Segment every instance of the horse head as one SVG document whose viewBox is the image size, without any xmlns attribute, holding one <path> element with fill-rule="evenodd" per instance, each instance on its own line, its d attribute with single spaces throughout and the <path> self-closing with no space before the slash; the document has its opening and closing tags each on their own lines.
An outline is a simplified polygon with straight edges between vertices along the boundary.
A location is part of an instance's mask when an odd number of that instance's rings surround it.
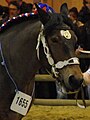
<svg viewBox="0 0 90 120">
<path fill-rule="evenodd" d="M 51 73 L 53 73 L 57 80 L 63 85 L 64 85 L 67 90 L 73 91 L 79 89 L 82 84 L 83 80 L 82 72 L 81 71 L 79 67 L 79 61 L 75 54 L 74 47 L 75 49 L 75 44 L 77 40 L 77 38 L 73 31 L 71 30 L 69 26 L 64 23 L 63 20 L 62 14 L 59 14 L 55 13 L 51 14 L 47 13 L 41 9 L 36 5 L 37 9 L 39 14 L 40 20 L 44 26 L 42 30 L 40 30 L 44 32 L 42 33 L 41 34 L 41 39 L 43 46 L 44 50 L 42 51 L 40 51 L 40 60 L 42 61 L 42 65 L 44 63 L 45 68 L 47 63 L 48 63 L 47 68 Z M 44 53 L 45 54 L 44 59 L 42 55 L 42 54 Z"/>
</svg>

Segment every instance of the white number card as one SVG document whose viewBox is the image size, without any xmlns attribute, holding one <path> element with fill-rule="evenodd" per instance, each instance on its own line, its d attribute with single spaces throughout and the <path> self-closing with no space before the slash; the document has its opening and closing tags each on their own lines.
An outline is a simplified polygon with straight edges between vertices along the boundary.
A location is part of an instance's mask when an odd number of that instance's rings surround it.
<svg viewBox="0 0 90 120">
<path fill-rule="evenodd" d="M 22 115 L 26 115 L 29 108 L 30 104 L 32 100 L 32 97 L 20 91 L 19 91 L 17 92 L 16 93 L 16 94 L 10 107 L 11 110 L 16 112 Z"/>
</svg>

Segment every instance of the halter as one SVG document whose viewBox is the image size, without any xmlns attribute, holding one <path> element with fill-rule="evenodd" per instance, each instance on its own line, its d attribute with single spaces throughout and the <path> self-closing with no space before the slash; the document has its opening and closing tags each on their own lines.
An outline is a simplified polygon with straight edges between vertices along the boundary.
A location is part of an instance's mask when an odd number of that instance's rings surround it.
<svg viewBox="0 0 90 120">
<path fill-rule="evenodd" d="M 40 61 L 39 55 L 39 51 L 40 41 L 41 41 L 43 45 L 44 53 L 46 56 L 48 62 L 52 69 L 52 72 L 56 78 L 60 77 L 58 76 L 59 72 L 58 73 L 56 69 L 61 69 L 66 66 L 71 65 L 75 65 L 73 64 L 77 65 L 75 64 L 80 64 L 79 61 L 80 60 L 76 57 L 73 57 L 67 60 L 61 61 L 59 61 L 55 64 L 54 60 L 51 55 L 46 41 L 45 37 L 43 33 L 44 29 L 44 27 L 42 24 L 41 28 L 40 33 L 39 33 L 37 41 L 38 41 L 37 44 L 36 48 L 37 52 L 37 56 Z M 81 87 L 78 91 L 72 92 L 67 92 L 63 94 L 72 94 L 76 93 L 76 97 L 75 95 L 76 99 L 76 103 L 78 107 L 79 106 L 81 108 L 86 108 L 86 104 L 84 99 L 83 90 L 82 85 Z M 78 93 L 80 90 L 81 88 L 82 92 L 82 99 L 83 105 L 81 105 L 79 104 L 77 99 Z M 71 38 L 69 33 L 69 38 L 66 33 L 67 32 L 66 30 L 65 34 L 66 35 L 62 34 L 66 39 L 70 39 Z M 61 33 L 65 31 L 61 30 Z M 62 93 L 64 92 L 62 91 L 61 91 Z"/>
<path fill-rule="evenodd" d="M 79 64 L 79 59 L 77 57 L 73 57 L 67 60 L 61 61 L 59 61 L 55 64 L 54 60 L 51 55 L 46 41 L 45 36 L 43 33 L 44 29 L 44 27 L 42 24 L 41 28 L 40 33 L 39 33 L 37 41 L 38 41 L 37 44 L 36 48 L 37 52 L 37 56 L 39 60 L 39 51 L 40 41 L 41 41 L 43 45 L 44 53 L 46 56 L 48 62 L 51 67 L 52 71 L 52 72 L 56 78 L 58 77 L 58 73 L 56 69 L 61 69 L 66 66 L 68 65 Z"/>
</svg>

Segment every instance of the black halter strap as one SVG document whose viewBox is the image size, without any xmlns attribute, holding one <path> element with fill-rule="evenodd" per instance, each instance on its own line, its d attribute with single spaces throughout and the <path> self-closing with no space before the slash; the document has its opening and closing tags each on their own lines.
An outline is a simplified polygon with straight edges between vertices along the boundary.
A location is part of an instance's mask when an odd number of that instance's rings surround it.
<svg viewBox="0 0 90 120">
<path fill-rule="evenodd" d="M 84 96 L 83 84 L 80 89 L 81 90 L 81 94 L 83 105 L 79 104 L 78 101 L 78 93 L 80 92 L 76 93 L 75 97 L 76 99 L 76 105 L 80 107 L 81 108 L 86 108 L 86 104 Z"/>
</svg>

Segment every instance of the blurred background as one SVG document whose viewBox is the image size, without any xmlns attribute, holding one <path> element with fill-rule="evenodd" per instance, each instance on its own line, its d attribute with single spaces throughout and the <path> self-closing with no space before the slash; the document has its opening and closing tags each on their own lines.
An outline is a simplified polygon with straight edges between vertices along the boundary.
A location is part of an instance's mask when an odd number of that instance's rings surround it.
<svg viewBox="0 0 90 120">
<path fill-rule="evenodd" d="M 73 7 L 74 6 L 78 8 L 79 11 L 81 7 L 83 2 L 82 1 L 84 0 L 78 0 L 80 1 L 76 0 L 22 0 L 28 3 L 31 3 L 41 1 L 43 3 L 47 3 L 48 4 L 53 8 L 55 8 L 53 9 L 57 12 L 59 12 L 59 8 L 62 3 L 66 2 L 68 5 L 69 9 Z M 0 5 L 3 5 L 7 6 L 6 0 L 0 0 Z"/>
</svg>

